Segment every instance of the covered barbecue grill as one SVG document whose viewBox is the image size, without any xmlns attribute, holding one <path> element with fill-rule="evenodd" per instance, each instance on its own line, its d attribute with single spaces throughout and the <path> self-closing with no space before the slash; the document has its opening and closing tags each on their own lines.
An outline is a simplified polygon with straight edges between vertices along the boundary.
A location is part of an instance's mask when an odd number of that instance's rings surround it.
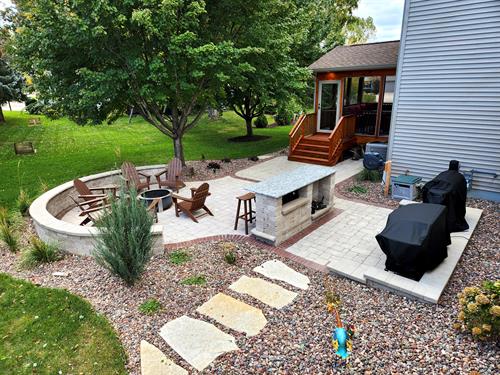
<svg viewBox="0 0 500 375">
<path fill-rule="evenodd" d="M 426 271 L 431 270 L 441 263 L 447 256 L 447 247 L 451 242 L 446 219 L 447 208 L 442 205 L 421 203 L 423 204 L 412 204 L 400 207 L 390 214 L 385 228 L 376 238 L 382 250 L 387 255 L 386 269 L 401 275 L 418 281 Z"/>
<path fill-rule="evenodd" d="M 447 216 L 448 228 L 450 232 L 457 232 L 467 230 L 469 227 L 465 219 L 466 209 L 467 185 L 465 177 L 458 171 L 459 165 L 459 161 L 451 160 L 449 170 L 441 173 L 432 180 L 425 184 L 422 191 L 423 203 L 431 203 L 445 205 L 448 209 Z"/>
</svg>

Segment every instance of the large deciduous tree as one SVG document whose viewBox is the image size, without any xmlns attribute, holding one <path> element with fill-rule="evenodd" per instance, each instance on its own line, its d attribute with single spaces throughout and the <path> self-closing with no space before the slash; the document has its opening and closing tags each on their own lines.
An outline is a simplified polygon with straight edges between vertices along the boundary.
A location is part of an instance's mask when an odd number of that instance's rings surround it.
<svg viewBox="0 0 500 375">
<path fill-rule="evenodd" d="M 288 101 L 305 87 L 305 82 L 309 74 L 306 69 L 300 68 L 295 59 L 291 47 L 296 29 L 301 26 L 298 22 L 297 9 L 293 1 L 273 0 L 252 0 L 252 6 L 248 6 L 248 0 L 219 0 L 218 5 L 231 21 L 225 28 L 221 28 L 220 33 L 233 40 L 236 47 L 242 48 L 246 46 L 256 47 L 245 56 L 246 69 L 236 70 L 229 80 L 226 86 L 226 100 L 230 107 L 241 117 L 245 120 L 246 128 L 246 137 L 251 138 L 253 134 L 252 122 L 254 118 L 261 116 L 266 110 L 280 102 Z"/>
<path fill-rule="evenodd" d="M 138 109 L 144 119 L 173 140 L 175 155 L 184 161 L 182 136 L 194 126 L 209 104 L 216 102 L 234 69 L 245 69 L 240 63 L 241 57 L 252 48 L 236 48 L 230 39 L 215 34 L 221 24 L 229 22 L 217 6 L 207 7 L 204 1 L 184 0 L 83 0 L 65 1 L 43 0 L 17 0 L 17 15 L 10 21 L 15 31 L 10 51 L 18 65 L 33 78 L 34 88 L 42 99 L 50 105 L 52 113 L 68 116 L 80 124 L 97 123 L 113 120 L 131 107 Z"/>
<path fill-rule="evenodd" d="M 302 33 L 295 40 L 293 48 L 295 52 L 295 57 L 303 66 L 307 66 L 316 60 L 328 51 L 339 45 L 359 43 L 365 43 L 376 30 L 372 17 L 363 18 L 355 16 L 353 12 L 358 6 L 359 0 L 293 0 L 300 10 L 301 28 Z"/>
<path fill-rule="evenodd" d="M 25 96 L 23 90 L 25 85 L 25 81 L 21 74 L 11 68 L 7 61 L 2 56 L 0 52 L 0 123 L 6 122 L 1 105 L 11 101 L 20 101 L 25 100 Z"/>
</svg>

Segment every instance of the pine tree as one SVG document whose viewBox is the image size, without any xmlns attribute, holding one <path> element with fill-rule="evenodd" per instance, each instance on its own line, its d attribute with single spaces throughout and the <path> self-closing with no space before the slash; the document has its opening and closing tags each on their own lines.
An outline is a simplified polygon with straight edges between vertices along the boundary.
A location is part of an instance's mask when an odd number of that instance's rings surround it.
<svg viewBox="0 0 500 375">
<path fill-rule="evenodd" d="M 25 82 L 21 74 L 13 70 L 5 60 L 5 59 L 0 57 L 0 123 L 5 122 L 5 120 L 1 106 L 2 105 L 10 101 L 21 101 L 26 99 L 23 93 L 23 90 Z"/>
</svg>

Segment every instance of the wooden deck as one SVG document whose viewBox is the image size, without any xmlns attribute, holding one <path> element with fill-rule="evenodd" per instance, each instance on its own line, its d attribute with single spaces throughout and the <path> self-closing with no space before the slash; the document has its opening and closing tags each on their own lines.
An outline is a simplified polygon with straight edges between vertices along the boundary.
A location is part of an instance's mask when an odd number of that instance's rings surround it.
<svg viewBox="0 0 500 375">
<path fill-rule="evenodd" d="M 341 118 L 333 131 L 329 133 L 322 133 L 316 132 L 315 113 L 301 116 L 290 133 L 290 147 L 288 159 L 293 161 L 330 166 L 332 166 L 341 161 L 344 152 L 359 144 L 363 145 L 369 142 L 378 141 L 387 141 L 388 137 L 378 137 L 355 134 L 355 118 L 352 116 L 345 116 Z"/>
</svg>

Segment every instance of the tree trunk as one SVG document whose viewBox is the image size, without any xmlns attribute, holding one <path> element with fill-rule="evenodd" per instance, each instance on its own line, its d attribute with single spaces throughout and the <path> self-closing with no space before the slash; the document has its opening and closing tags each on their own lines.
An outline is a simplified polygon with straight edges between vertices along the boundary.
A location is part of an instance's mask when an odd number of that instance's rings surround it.
<svg viewBox="0 0 500 375">
<path fill-rule="evenodd" d="M 253 118 L 245 118 L 247 134 L 246 135 L 247 137 L 251 137 L 253 136 L 252 119 Z"/>
<path fill-rule="evenodd" d="M 174 138 L 173 137 L 174 151 L 174 155 L 182 161 L 182 165 L 184 166 L 186 165 L 185 163 L 183 146 L 182 141 L 182 136 L 178 136 Z"/>
<path fill-rule="evenodd" d="M 2 108 L 1 107 L 0 105 L 0 123 L 4 123 L 5 121 L 5 119 Z"/>
</svg>

